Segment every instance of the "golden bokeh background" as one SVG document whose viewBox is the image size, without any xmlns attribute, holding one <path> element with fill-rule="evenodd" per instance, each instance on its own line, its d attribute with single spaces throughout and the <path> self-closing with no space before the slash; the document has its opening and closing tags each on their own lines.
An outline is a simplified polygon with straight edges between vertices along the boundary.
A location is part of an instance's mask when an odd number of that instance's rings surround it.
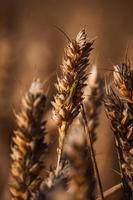
<svg viewBox="0 0 133 200">
<path fill-rule="evenodd" d="M 124 59 L 125 53 L 128 46 L 128 56 L 132 63 L 133 59 L 133 54 L 132 50 L 133 46 L 133 27 L 132 23 L 133 15 L 133 1 L 131 0 L 123 1 L 125 0 L 101 0 L 41 0 L 6 0 L 4 1 L 0 0 L 0 200 L 6 200 L 8 195 L 9 154 L 11 137 L 15 126 L 15 122 L 13 114 L 13 108 L 18 111 L 20 108 L 20 101 L 22 96 L 25 92 L 34 78 L 39 77 L 43 80 L 45 80 L 53 74 L 50 83 L 50 98 L 52 97 L 55 91 L 53 85 L 55 80 L 56 72 L 61 61 L 63 53 L 63 48 L 67 41 L 65 37 L 54 27 L 55 25 L 63 29 L 68 34 L 70 38 L 74 38 L 78 31 L 85 27 L 89 38 L 97 38 L 94 46 L 95 48 L 91 56 L 91 64 L 95 62 L 99 68 L 110 68 L 112 64 L 117 63 Z M 120 177 L 111 169 L 113 168 L 117 169 L 116 158 L 116 153 L 113 138 L 108 120 L 103 109 L 100 115 L 100 127 L 97 129 L 98 139 L 95 146 L 97 156 L 98 164 L 100 171 L 104 189 L 105 190 L 112 186 L 120 181 Z M 48 129 L 53 137 L 53 140 L 56 144 L 56 130 L 50 117 L 49 112 L 47 115 L 49 120 L 48 125 Z M 56 145 L 51 145 L 51 149 L 48 156 L 50 160 L 55 153 Z M 102 71 L 101 74 L 105 75 L 106 71 Z"/>
</svg>

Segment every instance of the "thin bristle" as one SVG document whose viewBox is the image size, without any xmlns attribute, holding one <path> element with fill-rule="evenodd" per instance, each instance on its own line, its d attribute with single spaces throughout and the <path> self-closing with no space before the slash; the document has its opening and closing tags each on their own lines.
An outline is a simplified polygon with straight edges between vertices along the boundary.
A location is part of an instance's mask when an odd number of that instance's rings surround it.
<svg viewBox="0 0 133 200">
<path fill-rule="evenodd" d="M 17 199 L 25 200 L 30 199 L 32 193 L 36 191 L 40 184 L 42 178 L 40 176 L 41 171 L 44 167 L 42 162 L 40 159 L 41 155 L 43 155 L 46 149 L 46 145 L 44 141 L 45 135 L 46 134 L 45 127 L 46 123 L 43 118 L 44 116 L 44 111 L 46 100 L 46 96 L 44 95 L 43 86 L 38 79 L 32 82 L 32 83 L 30 88 L 28 92 L 22 100 L 22 106 L 21 111 L 17 116 L 16 114 L 16 119 L 18 127 L 14 134 L 12 141 L 11 154 L 11 179 L 10 184 L 11 200 L 19 200 Z"/>
</svg>

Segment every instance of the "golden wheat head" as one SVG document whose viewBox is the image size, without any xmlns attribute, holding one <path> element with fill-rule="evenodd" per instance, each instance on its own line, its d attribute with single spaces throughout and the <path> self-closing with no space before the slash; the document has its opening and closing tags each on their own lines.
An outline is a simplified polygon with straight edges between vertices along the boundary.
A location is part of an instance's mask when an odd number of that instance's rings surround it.
<svg viewBox="0 0 133 200">
<path fill-rule="evenodd" d="M 25 200 L 30 199 L 31 193 L 36 191 L 41 181 L 40 173 L 44 166 L 40 158 L 46 149 L 46 145 L 44 141 L 46 132 L 45 131 L 45 125 L 46 123 L 43 118 L 44 116 L 44 110 L 46 102 L 46 96 L 44 95 L 43 86 L 38 79 L 33 81 L 29 90 L 26 94 L 22 101 L 22 106 L 21 111 L 16 117 L 17 125 L 18 127 L 14 134 L 12 141 L 11 154 L 11 178 L 10 189 L 11 195 L 13 200 L 19 200 L 17 199 Z"/>
</svg>

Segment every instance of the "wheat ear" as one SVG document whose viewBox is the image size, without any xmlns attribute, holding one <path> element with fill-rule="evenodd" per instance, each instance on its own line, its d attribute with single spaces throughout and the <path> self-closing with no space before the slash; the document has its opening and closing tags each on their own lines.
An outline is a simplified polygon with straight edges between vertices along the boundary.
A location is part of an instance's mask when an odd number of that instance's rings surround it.
<svg viewBox="0 0 133 200">
<path fill-rule="evenodd" d="M 90 149 L 88 145 L 88 140 L 85 134 L 86 133 L 80 132 L 75 132 L 69 133 L 67 138 L 64 150 L 64 152 L 70 164 L 70 168 L 67 178 L 68 176 L 68 193 L 76 200 L 92 200 L 96 199 L 95 194 L 96 193 L 95 188 L 95 178 L 94 173 L 93 166 Z"/>
<path fill-rule="evenodd" d="M 70 199 L 70 195 L 69 195 L 66 193 L 67 189 L 68 178 L 67 175 L 68 172 L 67 172 L 69 168 L 68 167 L 68 163 L 65 163 L 68 161 L 62 161 L 59 167 L 58 174 L 57 174 L 56 170 L 51 169 L 49 172 L 48 177 L 44 180 L 40 186 L 40 187 L 36 195 L 36 196 L 35 200 L 44 200 L 44 199 L 48 200 L 52 199 L 54 200 L 58 199 L 56 197 L 58 194 L 58 198 L 61 199 L 62 196 L 65 196 L 65 198 Z"/>
<path fill-rule="evenodd" d="M 57 78 L 58 82 L 56 85 L 57 91 L 58 91 L 52 103 L 54 107 L 53 112 L 53 118 L 58 127 L 59 133 L 59 143 L 58 154 L 57 169 L 58 167 L 63 147 L 66 133 L 69 126 L 80 111 L 81 103 L 83 99 L 83 89 L 86 84 L 85 82 L 87 78 L 87 74 L 86 72 L 89 60 L 89 54 L 92 49 L 92 46 L 93 42 L 88 42 L 86 37 L 86 33 L 85 30 L 81 30 L 78 34 L 75 40 L 74 40 L 70 42 L 65 50 L 65 55 L 61 66 L 61 70 L 62 76 L 59 78 Z"/>
<path fill-rule="evenodd" d="M 82 114 L 83 120 L 84 130 L 86 134 L 87 140 L 88 138 L 88 143 L 90 146 L 91 153 L 95 169 L 96 174 L 99 187 L 100 193 L 102 200 L 104 200 L 103 189 L 101 180 L 98 168 L 97 163 L 95 156 L 95 152 L 93 146 L 93 139 L 91 135 L 91 131 L 90 133 L 87 121 L 86 113 L 84 105 L 82 103 Z"/>
<path fill-rule="evenodd" d="M 44 141 L 46 132 L 45 131 L 45 126 L 46 122 L 43 118 L 44 114 L 44 110 L 46 102 L 46 96 L 44 95 L 43 86 L 38 79 L 33 81 L 29 90 L 25 96 L 22 100 L 22 108 L 20 113 L 16 117 L 18 127 L 14 134 L 12 141 L 11 154 L 11 181 L 10 185 L 11 199 L 14 200 L 19 200 L 17 199 L 25 200 L 30 199 L 32 192 L 35 192 L 39 186 L 42 178 L 41 179 L 40 173 L 44 166 L 40 158 L 46 149 L 46 145 Z"/>
<path fill-rule="evenodd" d="M 107 113 L 111 121 L 112 126 L 116 141 L 116 146 L 117 146 L 119 162 L 121 173 L 122 180 L 125 194 L 127 199 L 132 199 L 133 197 L 133 141 L 133 120 L 132 109 L 131 96 L 129 95 L 132 89 L 131 90 L 130 84 L 132 71 L 130 69 L 126 64 L 122 64 L 122 65 L 115 67 L 114 78 L 115 87 L 116 87 L 118 93 L 114 92 L 114 90 L 110 87 L 106 89 L 106 92 L 105 105 Z M 128 86 L 128 82 L 129 80 L 129 84 Z M 127 73 L 127 78 L 126 76 Z M 120 86 L 121 83 L 121 88 Z"/>
<path fill-rule="evenodd" d="M 98 73 L 97 67 L 94 65 L 92 68 L 90 76 L 88 78 L 88 85 L 85 90 L 85 93 L 87 93 L 87 96 L 84 102 L 84 104 L 86 112 L 86 116 L 88 124 L 88 128 L 92 138 L 92 141 L 93 143 L 97 140 L 95 131 L 99 123 L 99 108 L 101 107 L 102 103 L 102 101 L 104 93 L 104 82 L 103 80 Z"/>
<path fill-rule="evenodd" d="M 96 66 L 93 66 L 91 72 L 90 76 L 88 78 L 88 87 L 86 87 L 86 91 L 85 91 L 88 95 L 84 102 L 84 106 L 82 103 L 82 114 L 80 119 L 84 126 L 85 131 L 87 135 L 89 146 L 90 144 L 91 153 L 94 165 L 98 183 L 101 196 L 102 199 L 104 199 L 102 185 L 98 168 L 95 156 L 95 152 L 93 146 L 94 143 L 96 139 L 96 135 L 95 130 L 98 124 L 99 107 L 101 106 L 103 93 L 103 81 L 98 74 Z"/>
</svg>

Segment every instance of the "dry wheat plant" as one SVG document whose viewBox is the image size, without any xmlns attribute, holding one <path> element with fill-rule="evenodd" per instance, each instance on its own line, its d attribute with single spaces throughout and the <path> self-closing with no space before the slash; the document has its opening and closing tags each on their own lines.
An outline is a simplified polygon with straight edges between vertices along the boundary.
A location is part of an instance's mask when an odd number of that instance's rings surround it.
<svg viewBox="0 0 133 200">
<path fill-rule="evenodd" d="M 78 33 L 75 39 L 68 41 L 60 69 L 61 73 L 57 77 L 57 82 L 55 86 L 57 90 L 52 102 L 52 118 L 57 126 L 58 132 L 57 164 L 46 171 L 46 166 L 44 162 L 44 158 L 49 147 L 46 138 L 48 134 L 46 130 L 46 120 L 44 120 L 48 97 L 48 93 L 44 89 L 45 83 L 41 83 L 40 79 L 34 79 L 28 91 L 22 100 L 21 113 L 15 114 L 17 127 L 13 134 L 11 146 L 11 163 L 9 183 L 10 194 L 10 199 L 15 200 L 103 200 L 108 199 L 119 190 L 123 191 L 124 200 L 133 200 L 133 72 L 129 62 L 114 66 L 113 73 L 113 81 L 105 85 L 102 77 L 101 79 L 95 66 L 90 67 L 89 60 L 89 56 L 93 47 L 94 40 L 88 40 L 85 28 Z M 114 134 L 118 157 L 121 180 L 119 184 L 114 186 L 107 191 L 103 191 L 102 184 L 95 156 L 96 152 L 93 145 L 98 138 L 96 134 L 96 129 L 99 123 L 99 109 L 102 103 L 104 103 L 106 112 L 111 122 L 112 130 Z"/>
</svg>

